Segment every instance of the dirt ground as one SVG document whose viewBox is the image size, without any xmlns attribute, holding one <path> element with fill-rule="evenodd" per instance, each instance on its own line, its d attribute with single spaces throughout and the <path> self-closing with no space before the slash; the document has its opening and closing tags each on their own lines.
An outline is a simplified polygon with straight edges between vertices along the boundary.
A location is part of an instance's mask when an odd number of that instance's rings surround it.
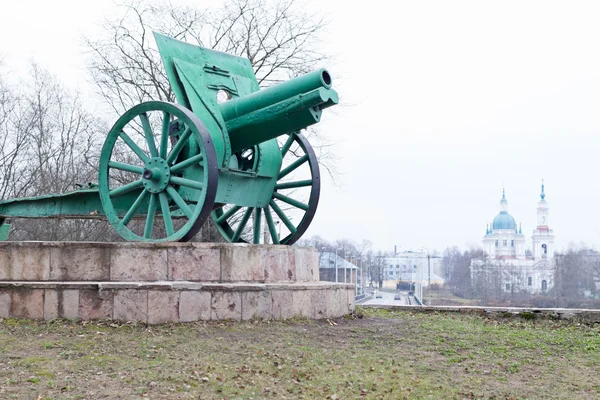
<svg viewBox="0 0 600 400">
<path fill-rule="evenodd" d="M 319 321 L 293 320 L 284 322 L 206 323 L 148 326 L 102 322 L 85 324 L 61 320 L 47 323 L 3 319 L 0 323 L 0 398 L 33 399 L 352 399 L 596 399 L 600 397 L 600 326 L 550 321 L 527 320 L 515 317 L 498 320 L 477 316 L 442 313 L 433 314 L 365 309 L 357 309 L 357 315 L 340 319 Z"/>
</svg>

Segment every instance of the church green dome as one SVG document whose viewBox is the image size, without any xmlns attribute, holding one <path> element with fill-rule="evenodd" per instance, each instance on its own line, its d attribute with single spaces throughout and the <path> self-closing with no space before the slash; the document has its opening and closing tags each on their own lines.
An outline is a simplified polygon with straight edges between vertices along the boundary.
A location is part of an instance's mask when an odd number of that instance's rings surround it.
<svg viewBox="0 0 600 400">
<path fill-rule="evenodd" d="M 514 218 L 506 211 L 501 211 L 494 219 L 492 225 L 492 230 L 501 229 L 505 229 L 516 230 L 516 224 Z"/>
</svg>

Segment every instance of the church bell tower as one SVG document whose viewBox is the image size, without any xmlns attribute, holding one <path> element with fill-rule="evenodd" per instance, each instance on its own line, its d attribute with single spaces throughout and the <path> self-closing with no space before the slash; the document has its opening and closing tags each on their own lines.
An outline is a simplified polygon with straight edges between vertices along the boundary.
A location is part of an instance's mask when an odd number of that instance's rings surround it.
<svg viewBox="0 0 600 400">
<path fill-rule="evenodd" d="M 535 260 L 552 259 L 554 251 L 554 239 L 553 230 L 549 229 L 549 224 L 548 220 L 549 214 L 548 205 L 545 199 L 545 188 L 542 180 L 540 199 L 538 203 L 537 212 L 537 217 L 538 223 L 536 228 L 533 233 L 532 239 L 533 251 L 533 256 Z"/>
</svg>

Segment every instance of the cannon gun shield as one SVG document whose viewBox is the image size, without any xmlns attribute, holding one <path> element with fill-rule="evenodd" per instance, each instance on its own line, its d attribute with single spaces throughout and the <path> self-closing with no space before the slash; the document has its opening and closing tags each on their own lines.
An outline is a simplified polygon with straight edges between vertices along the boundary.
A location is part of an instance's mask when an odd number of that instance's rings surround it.
<svg viewBox="0 0 600 400">
<path fill-rule="evenodd" d="M 276 182 L 270 199 L 264 207 L 246 207 L 230 204 L 217 209 L 212 214 L 212 218 L 222 236 L 229 242 L 254 243 L 254 244 L 267 243 L 291 245 L 297 241 L 305 232 L 312 221 L 317 209 L 320 193 L 320 174 L 318 160 L 309 142 L 302 134 L 295 132 L 284 136 L 285 140 L 281 144 L 280 151 L 284 161 L 276 178 Z"/>
<path fill-rule="evenodd" d="M 218 174 L 216 153 L 210 136 L 204 124 L 192 112 L 177 104 L 157 101 L 152 101 L 137 105 L 124 114 L 115 124 L 109 133 L 102 150 L 99 171 L 99 190 L 104 212 L 110 223 L 123 238 L 133 241 L 188 241 L 197 233 L 212 210 L 216 193 Z M 135 192 L 135 200 L 125 207 L 119 204 L 124 196 Z M 127 209 L 127 213 L 116 213 L 118 208 Z M 157 224 L 156 219 L 162 220 Z"/>
</svg>

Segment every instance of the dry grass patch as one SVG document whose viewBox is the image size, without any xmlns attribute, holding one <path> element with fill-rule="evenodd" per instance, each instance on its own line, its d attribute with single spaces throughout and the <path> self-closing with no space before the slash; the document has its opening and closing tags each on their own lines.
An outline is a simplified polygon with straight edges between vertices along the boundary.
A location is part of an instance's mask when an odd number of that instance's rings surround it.
<svg viewBox="0 0 600 400">
<path fill-rule="evenodd" d="M 476 316 L 438 313 L 430 314 L 368 309 L 360 312 L 362 318 L 343 318 L 332 321 L 295 320 L 284 322 L 206 323 L 154 326 L 108 323 L 76 323 L 65 321 L 46 323 L 12 320 L 0 321 L 0 398 L 37 399 L 130 398 L 168 399 L 202 398 L 207 399 L 257 399 L 272 398 L 341 399 L 356 398 L 379 399 L 545 398 L 587 399 L 600 397 L 600 328 L 552 321 L 534 321 L 517 318 L 494 320 Z"/>
</svg>

